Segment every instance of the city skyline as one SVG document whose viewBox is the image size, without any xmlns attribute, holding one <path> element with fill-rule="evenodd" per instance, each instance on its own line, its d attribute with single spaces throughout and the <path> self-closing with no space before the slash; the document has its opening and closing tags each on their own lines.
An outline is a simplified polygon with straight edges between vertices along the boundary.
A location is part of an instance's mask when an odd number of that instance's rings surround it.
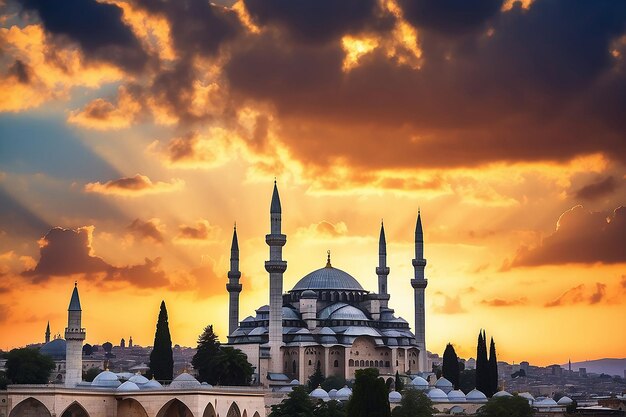
<svg viewBox="0 0 626 417">
<path fill-rule="evenodd" d="M 152 345 L 160 301 L 166 300 L 174 344 L 193 347 L 204 326 L 212 324 L 224 343 L 228 326 L 227 274 L 233 225 L 237 224 L 241 269 L 240 321 L 269 301 L 265 236 L 269 231 L 269 206 L 274 177 L 279 184 L 282 207 L 286 291 L 308 273 L 324 266 L 330 249 L 333 265 L 356 277 L 366 290 L 377 291 L 378 230 L 385 221 L 391 304 L 414 330 L 411 280 L 415 221 L 420 209 L 424 226 L 426 269 L 426 347 L 440 356 L 449 341 L 463 358 L 474 357 L 480 328 L 495 338 L 499 360 L 544 365 L 625 356 L 626 333 L 611 330 L 626 313 L 626 198 L 626 141 L 623 115 L 626 79 L 626 7 L 618 2 L 579 3 L 561 0 L 491 1 L 469 14 L 455 7 L 415 6 L 404 0 L 325 2 L 314 10 L 270 0 L 221 1 L 216 4 L 192 0 L 164 5 L 149 0 L 77 1 L 59 9 L 42 0 L 0 2 L 0 85 L 4 93 L 0 101 L 0 349 L 8 349 L 42 341 L 47 321 L 53 333 L 64 333 L 68 291 L 78 280 L 88 343 L 132 337 L 136 345 Z"/>
</svg>

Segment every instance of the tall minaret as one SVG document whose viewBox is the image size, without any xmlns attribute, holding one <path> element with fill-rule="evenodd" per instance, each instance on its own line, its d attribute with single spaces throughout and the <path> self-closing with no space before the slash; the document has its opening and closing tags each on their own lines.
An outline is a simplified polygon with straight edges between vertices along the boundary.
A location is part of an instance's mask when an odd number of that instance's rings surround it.
<svg viewBox="0 0 626 417">
<path fill-rule="evenodd" d="M 418 209 L 418 214 L 415 232 L 415 258 L 411 261 L 414 268 L 414 279 L 411 280 L 411 285 L 414 289 L 415 328 L 414 331 L 416 338 L 416 342 L 420 350 L 419 362 L 420 366 L 420 371 L 428 371 L 427 366 L 427 354 L 425 342 L 425 289 L 428 283 L 425 278 L 424 271 L 427 262 L 424 258 L 424 244 L 422 224 L 420 211 Z"/>
<path fill-rule="evenodd" d="M 383 223 L 381 221 L 381 225 L 379 241 L 379 265 L 376 269 L 376 273 L 378 276 L 378 293 L 381 295 L 388 295 L 387 278 L 390 271 L 390 267 L 387 267 L 386 260 L 387 256 L 386 249 L 386 243 L 384 227 Z"/>
<path fill-rule="evenodd" d="M 77 286 L 76 282 L 73 291 L 68 309 L 68 324 L 65 330 L 66 348 L 66 366 L 65 387 L 73 387 L 82 381 L 82 352 L 83 342 L 85 338 L 85 329 L 81 327 L 81 317 L 82 313 Z"/>
<path fill-rule="evenodd" d="M 236 228 L 236 224 L 234 228 L 231 247 L 230 268 L 227 276 L 229 280 L 225 287 L 229 293 L 229 327 L 228 334 L 230 335 L 238 328 L 239 312 L 239 294 L 242 290 L 242 286 L 239 282 L 241 275 L 239 268 L 239 249 Z"/>
<path fill-rule="evenodd" d="M 45 343 L 49 343 L 50 341 L 50 337 L 51 335 L 49 321 L 48 321 L 45 334 Z"/>
<path fill-rule="evenodd" d="M 269 345 L 270 349 L 270 363 L 269 368 L 270 372 L 279 373 L 283 373 L 280 349 L 283 341 L 282 330 L 282 300 L 283 274 L 287 267 L 287 262 L 282 259 L 282 248 L 286 242 L 286 235 L 281 233 L 281 206 L 276 181 L 274 181 L 274 186 L 270 209 L 271 234 L 266 235 L 266 242 L 270 248 L 270 260 L 265 262 L 265 269 L 269 273 L 270 283 Z"/>
</svg>

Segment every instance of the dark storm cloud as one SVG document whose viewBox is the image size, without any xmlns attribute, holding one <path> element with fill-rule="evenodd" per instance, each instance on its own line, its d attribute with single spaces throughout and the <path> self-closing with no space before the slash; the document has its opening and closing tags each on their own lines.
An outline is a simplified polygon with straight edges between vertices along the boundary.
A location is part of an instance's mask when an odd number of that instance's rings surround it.
<svg viewBox="0 0 626 417">
<path fill-rule="evenodd" d="M 102 3 L 95 0 L 18 0 L 25 10 L 37 12 L 47 32 L 60 36 L 65 36 L 71 40 L 78 43 L 87 58 L 109 62 L 127 70 L 138 71 L 144 67 L 148 60 L 148 56 L 129 27 L 122 22 L 122 9 L 115 5 Z"/>
<path fill-rule="evenodd" d="M 14 63 L 9 69 L 8 74 L 15 77 L 19 83 L 24 84 L 28 84 L 30 80 L 31 76 L 31 69 L 22 61 L 18 59 Z"/>
<path fill-rule="evenodd" d="M 366 30 L 389 28 L 392 20 L 389 15 L 382 16 L 382 12 L 379 8 L 379 2 L 375 0 L 315 0 L 243 0 L 246 8 L 256 23 L 261 26 L 276 25 L 286 30 L 288 34 L 293 36 L 300 41 L 311 42 L 324 42 L 338 39 L 345 34 L 359 32 Z"/>
<path fill-rule="evenodd" d="M 589 212 L 581 206 L 577 206 L 562 214 L 558 222 L 557 230 L 543 240 L 540 246 L 530 249 L 526 247 L 520 247 L 511 265 L 512 267 L 550 265 L 572 263 L 604 263 L 608 264 L 626 262 L 626 250 L 624 238 L 626 234 L 626 207 L 618 207 L 610 214 L 599 212 Z"/>
<path fill-rule="evenodd" d="M 587 200 L 593 200 L 612 194 L 616 190 L 618 186 L 617 182 L 613 176 L 609 176 L 604 179 L 586 185 L 576 191 L 575 196 L 577 198 Z"/>
</svg>

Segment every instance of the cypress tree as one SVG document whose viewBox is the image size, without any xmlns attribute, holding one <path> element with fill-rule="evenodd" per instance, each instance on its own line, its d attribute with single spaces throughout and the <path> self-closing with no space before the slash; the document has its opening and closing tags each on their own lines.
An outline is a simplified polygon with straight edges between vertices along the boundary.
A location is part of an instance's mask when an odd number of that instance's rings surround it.
<svg viewBox="0 0 626 417">
<path fill-rule="evenodd" d="M 217 383 L 217 377 L 213 371 L 212 366 L 212 362 L 215 357 L 219 353 L 220 347 L 218 336 L 214 333 L 212 325 L 208 325 L 198 339 L 197 350 L 192 359 L 192 364 L 198 373 L 199 381 L 208 383 L 213 385 Z"/>
<path fill-rule="evenodd" d="M 488 380 L 489 376 L 486 343 L 486 337 L 482 329 L 479 333 L 477 348 L 476 371 L 476 388 L 487 395 L 489 388 L 489 384 Z"/>
<path fill-rule="evenodd" d="M 384 380 L 379 377 L 379 371 L 375 368 L 360 369 L 355 371 L 355 382 L 352 395 L 346 406 L 346 414 L 351 417 L 391 417 L 389 398 L 388 400 L 388 391 Z"/>
<path fill-rule="evenodd" d="M 397 392 L 401 392 L 404 388 L 404 384 L 401 379 L 398 371 L 396 371 L 394 383 L 395 387 L 395 389 Z"/>
<path fill-rule="evenodd" d="M 487 396 L 491 396 L 497 392 L 498 388 L 498 378 L 497 359 L 495 345 L 494 341 L 492 336 L 490 344 L 489 361 L 489 386 L 490 392 Z"/>
<path fill-rule="evenodd" d="M 321 368 L 321 363 L 319 360 L 316 365 L 316 367 L 314 373 L 310 376 L 307 384 L 310 391 L 312 391 L 320 386 L 325 379 L 325 377 L 322 373 Z"/>
<path fill-rule="evenodd" d="M 150 355 L 150 361 L 149 365 L 152 376 L 157 380 L 168 381 L 173 379 L 173 357 L 171 336 L 169 331 L 168 318 L 165 302 L 162 301 L 156 327 L 153 349 Z"/>
<path fill-rule="evenodd" d="M 459 386 L 460 376 L 460 372 L 458 356 L 457 355 L 452 344 L 448 343 L 446 347 L 443 355 L 442 376 L 450 381 L 453 385 L 456 390 Z"/>
</svg>

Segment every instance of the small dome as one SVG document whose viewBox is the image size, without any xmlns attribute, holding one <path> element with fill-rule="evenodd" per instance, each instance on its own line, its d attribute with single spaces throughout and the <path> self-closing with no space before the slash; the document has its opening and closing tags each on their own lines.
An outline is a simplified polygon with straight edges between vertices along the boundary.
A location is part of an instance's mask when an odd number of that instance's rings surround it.
<svg viewBox="0 0 626 417">
<path fill-rule="evenodd" d="M 262 335 L 268 332 L 267 328 L 265 327 L 257 327 L 248 333 L 249 336 Z"/>
<path fill-rule="evenodd" d="M 147 378 L 140 374 L 136 374 L 134 375 L 128 379 L 128 381 L 139 385 L 144 384 L 149 382 L 149 380 Z"/>
<path fill-rule="evenodd" d="M 297 312 L 293 309 L 289 307 L 282 307 L 282 318 L 284 319 L 295 320 L 299 320 L 300 318 Z"/>
<path fill-rule="evenodd" d="M 335 320 L 368 320 L 367 316 L 358 308 L 348 304 L 342 302 L 338 302 L 326 307 L 319 312 L 319 318 L 324 320 L 328 319 Z"/>
<path fill-rule="evenodd" d="M 448 397 L 444 391 L 438 388 L 432 388 L 427 394 L 429 398 L 435 402 L 449 402 Z"/>
<path fill-rule="evenodd" d="M 320 387 L 322 386 L 318 386 L 318 388 L 317 388 L 310 393 L 310 397 L 314 399 L 325 401 L 331 400 L 327 392 Z"/>
<path fill-rule="evenodd" d="M 439 388 L 448 387 L 453 387 L 453 385 L 449 380 L 444 377 L 441 377 L 436 381 L 435 386 L 435 387 Z"/>
<path fill-rule="evenodd" d="M 304 299 L 317 299 L 317 295 L 315 292 L 315 291 L 310 290 L 306 290 L 301 293 L 301 298 Z"/>
<path fill-rule="evenodd" d="M 512 397 L 513 395 L 508 392 L 504 390 L 496 392 L 493 396 L 494 398 L 503 397 Z"/>
<path fill-rule="evenodd" d="M 61 338 L 57 338 L 47 343 L 39 349 L 39 353 L 46 355 L 50 357 L 55 360 L 66 360 L 66 341 Z"/>
<path fill-rule="evenodd" d="M 163 389 L 163 387 L 159 382 L 154 379 L 150 380 L 141 386 L 141 389 Z"/>
<path fill-rule="evenodd" d="M 288 393 L 293 391 L 293 387 L 291 386 L 284 386 L 279 389 L 278 388 L 278 392 L 283 392 Z"/>
<path fill-rule="evenodd" d="M 448 399 L 452 402 L 465 402 L 466 400 L 465 394 L 460 390 L 453 390 L 448 393 Z"/>
<path fill-rule="evenodd" d="M 97 375 L 93 380 L 90 386 L 103 387 L 116 387 L 120 386 L 120 382 L 116 374 L 107 370 L 105 370 Z"/>
<path fill-rule="evenodd" d="M 565 405 L 565 406 L 569 405 L 573 403 L 573 401 L 570 397 L 564 396 L 560 398 L 557 403 L 559 405 Z"/>
<path fill-rule="evenodd" d="M 350 397 L 352 394 L 352 390 L 346 386 L 345 386 L 336 392 L 336 399 L 339 401 L 347 401 Z"/>
<path fill-rule="evenodd" d="M 295 379 L 293 379 L 290 383 L 290 385 L 295 386 L 301 385 L 299 380 Z"/>
<path fill-rule="evenodd" d="M 140 390 L 138 386 L 138 385 L 133 382 L 129 381 L 127 381 L 123 383 L 118 387 L 117 386 L 117 391 L 138 391 Z"/>
<path fill-rule="evenodd" d="M 334 389 L 331 389 L 328 393 L 328 394 L 331 399 L 335 399 L 337 394 L 338 390 L 333 388 Z"/>
<path fill-rule="evenodd" d="M 179 375 L 173 380 L 169 386 L 170 389 L 189 389 L 202 387 L 199 381 L 187 372 L 183 372 L 183 373 Z"/>
<path fill-rule="evenodd" d="M 466 400 L 468 401 L 481 402 L 486 402 L 487 398 L 484 393 L 476 389 L 471 390 L 466 396 Z"/>
<path fill-rule="evenodd" d="M 555 401 L 551 398 L 546 398 L 542 400 L 534 403 L 535 406 L 546 407 L 553 407 L 558 405 L 556 401 Z"/>
<path fill-rule="evenodd" d="M 419 376 L 416 376 L 411 382 L 412 385 L 419 389 L 427 389 L 429 386 L 428 381 L 427 381 L 423 378 Z"/>
<path fill-rule="evenodd" d="M 399 403 L 402 399 L 402 395 L 398 392 L 394 390 L 392 390 L 389 394 L 388 396 L 390 404 L 391 403 Z"/>
<path fill-rule="evenodd" d="M 532 402 L 533 400 L 534 402 L 534 397 L 528 392 L 518 393 L 519 396 L 528 400 Z"/>
</svg>

